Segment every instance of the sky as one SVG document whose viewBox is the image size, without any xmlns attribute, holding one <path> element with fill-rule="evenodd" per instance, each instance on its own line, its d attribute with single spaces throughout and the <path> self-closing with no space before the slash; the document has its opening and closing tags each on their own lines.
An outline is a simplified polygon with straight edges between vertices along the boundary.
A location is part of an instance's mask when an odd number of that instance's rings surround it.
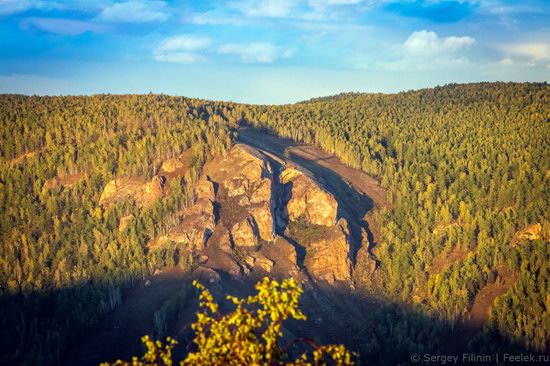
<svg viewBox="0 0 550 366">
<path fill-rule="evenodd" d="M 51 95 L 117 93 L 155 93 L 248 103 L 281 104 L 345 92 L 379 92 L 390 93 L 447 84 L 483 81 L 548 81 L 550 74 L 550 0 L 411 0 L 405 1 L 383 0 L 121 0 L 0 0 L 0 93 L 13 93 Z"/>
</svg>

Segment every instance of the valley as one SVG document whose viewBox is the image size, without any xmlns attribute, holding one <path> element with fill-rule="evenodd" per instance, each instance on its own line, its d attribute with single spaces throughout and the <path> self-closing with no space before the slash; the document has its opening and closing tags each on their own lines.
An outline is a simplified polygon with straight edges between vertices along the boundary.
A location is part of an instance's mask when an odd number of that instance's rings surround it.
<svg viewBox="0 0 550 366">
<path fill-rule="evenodd" d="M 548 113 L 548 84 L 483 83 L 458 85 L 394 94 L 345 94 L 288 105 L 250 105 L 157 95 L 99 95 L 87 97 L 52 97 L 0 96 L 0 211 L 0 297 L 0 365 L 91 365 L 141 354 L 140 336 L 148 335 L 153 339 L 177 338 L 174 357 L 181 360 L 193 346 L 191 324 L 197 319 L 199 292 L 191 285 L 195 278 L 206 286 L 225 313 L 234 309 L 225 296 L 250 296 L 263 276 L 280 281 L 290 275 L 304 292 L 298 304 L 309 320 L 285 322 L 280 346 L 290 355 L 299 355 L 307 344 L 341 344 L 360 355 L 357 364 L 393 365 L 409 363 L 411 354 L 522 352 L 547 353 L 550 346 L 548 283 L 550 256 Z"/>
</svg>

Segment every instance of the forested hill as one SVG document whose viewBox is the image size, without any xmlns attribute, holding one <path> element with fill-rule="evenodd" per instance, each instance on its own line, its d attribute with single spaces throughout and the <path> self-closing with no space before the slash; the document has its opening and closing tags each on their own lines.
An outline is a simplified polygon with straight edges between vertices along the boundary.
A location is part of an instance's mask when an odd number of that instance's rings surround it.
<svg viewBox="0 0 550 366">
<path fill-rule="evenodd" d="M 171 247 L 151 252 L 146 244 L 179 221 L 179 213 L 194 201 L 193 188 L 205 163 L 231 147 L 239 125 L 247 124 L 284 137 L 318 146 L 378 179 L 388 191 L 390 205 L 378 208 L 371 219 L 378 239 L 371 251 L 378 267 L 372 276 L 359 276 L 355 267 L 353 280 L 358 293 L 383 303 L 367 323 L 358 325 L 365 341 L 358 352 L 375 365 L 408 362 L 408 355 L 448 345 L 464 322 L 484 330 L 467 346 L 469 351 L 527 350 L 550 353 L 550 86 L 545 83 L 483 83 L 448 86 L 393 94 L 345 94 L 282 106 L 258 106 L 157 95 L 102 95 L 87 97 L 34 97 L 0 95 L 0 364 L 57 365 L 72 346 L 95 331 L 99 321 L 119 305 L 126 290 L 164 266 L 191 269 L 196 258 L 181 248 Z M 433 319 L 430 327 L 421 319 Z M 170 178 L 182 171 L 181 179 Z"/>
<path fill-rule="evenodd" d="M 471 314 L 476 297 L 486 286 L 506 280 L 498 275 L 510 272 L 517 274 L 513 287 L 497 300 L 492 308 L 488 336 L 496 335 L 548 352 L 550 344 L 550 261 L 549 230 L 550 210 L 550 86 L 545 83 L 481 83 L 440 87 L 390 95 L 353 93 L 318 99 L 292 106 L 251 108 L 245 112 L 247 120 L 253 125 L 296 140 L 320 146 L 354 166 L 378 177 L 391 194 L 392 208 L 379 213 L 379 222 L 382 240 L 374 250 L 379 266 L 378 277 L 365 286 L 385 297 L 414 302 L 424 311 L 451 322 Z"/>
</svg>

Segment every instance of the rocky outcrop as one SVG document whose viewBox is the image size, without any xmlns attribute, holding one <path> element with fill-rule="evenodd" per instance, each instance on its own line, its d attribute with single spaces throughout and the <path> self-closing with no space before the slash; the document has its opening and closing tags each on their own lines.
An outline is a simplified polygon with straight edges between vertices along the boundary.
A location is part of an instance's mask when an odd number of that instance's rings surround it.
<svg viewBox="0 0 550 366">
<path fill-rule="evenodd" d="M 366 230 L 363 227 L 362 232 L 362 244 L 357 253 L 355 266 L 354 267 L 354 277 L 361 285 L 365 286 L 370 284 L 371 278 L 376 268 L 376 262 L 373 258 L 369 251 L 370 247 L 370 244 Z"/>
<path fill-rule="evenodd" d="M 161 165 L 159 174 L 164 174 L 173 173 L 178 171 L 184 168 L 184 163 L 178 159 L 168 159 L 164 161 Z"/>
<path fill-rule="evenodd" d="M 274 261 L 268 258 L 263 254 L 259 252 L 251 253 L 246 256 L 244 260 L 244 264 L 250 269 L 258 269 L 268 273 L 271 272 L 274 266 Z"/>
<path fill-rule="evenodd" d="M 333 227 L 317 228 L 323 232 L 321 236 L 309 242 L 305 248 L 306 253 L 304 260 L 304 265 L 307 269 L 313 278 L 331 283 L 338 281 L 349 281 L 351 278 L 351 262 L 349 258 L 350 246 L 345 229 L 340 226 L 331 226 Z"/>
<path fill-rule="evenodd" d="M 254 228 L 256 236 L 255 240 L 272 240 L 274 234 L 273 221 L 273 213 L 274 209 L 272 201 L 273 184 L 273 169 L 266 156 L 256 150 L 244 145 L 237 145 L 224 156 L 219 159 L 215 159 L 206 165 L 204 171 L 206 175 L 219 184 L 221 191 L 217 198 L 222 208 L 222 222 L 228 229 L 240 231 L 246 228 L 242 222 L 248 219 L 249 225 Z M 239 226 L 234 227 L 237 223 Z"/>
<path fill-rule="evenodd" d="M 58 187 L 65 188 L 71 188 L 77 183 L 81 181 L 86 178 L 86 172 L 80 172 L 78 173 L 59 176 L 49 179 L 45 181 L 43 187 L 43 191 L 47 191 Z"/>
<path fill-rule="evenodd" d="M 334 197 L 328 192 L 308 174 L 295 168 L 289 167 L 281 173 L 280 178 L 285 190 L 284 194 L 287 199 L 286 203 L 288 218 L 290 220 L 297 220 L 303 217 L 307 221 L 316 225 L 331 226 L 336 222 L 337 212 L 337 203 Z"/>
<path fill-rule="evenodd" d="M 542 230 L 542 226 L 539 222 L 535 224 L 531 225 L 520 231 L 516 233 L 516 239 L 518 242 L 523 240 L 527 240 L 531 241 L 540 239 Z"/>
<path fill-rule="evenodd" d="M 207 177 L 202 177 L 197 184 L 195 190 L 196 201 L 192 206 L 184 211 L 182 220 L 180 224 L 170 230 L 166 236 L 168 240 L 178 243 L 183 243 L 193 250 L 203 250 L 209 237 L 213 232 L 216 225 L 214 207 L 215 193 L 214 184 Z"/>
<path fill-rule="evenodd" d="M 249 206 L 248 210 L 257 228 L 259 238 L 262 240 L 267 241 L 273 240 L 274 232 L 274 221 L 272 213 L 273 211 L 269 202 L 265 202 L 263 203 Z"/>
<path fill-rule="evenodd" d="M 162 178 L 158 176 L 154 176 L 150 182 L 146 182 L 142 177 L 121 178 L 109 181 L 105 187 L 100 197 L 99 204 L 103 206 L 108 206 L 130 197 L 134 199 L 139 207 L 148 208 L 164 195 L 164 183 Z"/>
<path fill-rule="evenodd" d="M 170 230 L 163 240 L 180 243 L 196 253 L 195 257 L 204 256 L 203 267 L 237 276 L 251 273 L 267 273 L 277 276 L 304 276 L 329 283 L 350 281 L 352 268 L 350 258 L 350 233 L 347 220 L 341 218 L 337 221 L 338 204 L 335 198 L 308 171 L 294 167 L 286 167 L 279 161 L 245 145 L 236 145 L 224 155 L 214 159 L 203 167 L 203 174 L 195 187 L 195 203 L 184 211 L 181 223 Z M 160 170 L 170 171 L 169 166 Z"/>
</svg>

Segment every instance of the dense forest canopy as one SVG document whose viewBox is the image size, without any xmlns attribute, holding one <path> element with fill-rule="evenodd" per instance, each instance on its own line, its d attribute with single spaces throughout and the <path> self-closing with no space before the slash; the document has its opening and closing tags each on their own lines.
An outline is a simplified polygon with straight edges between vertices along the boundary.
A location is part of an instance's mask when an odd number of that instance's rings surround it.
<svg viewBox="0 0 550 366">
<path fill-rule="evenodd" d="M 101 315 L 113 309 L 120 301 L 122 289 L 159 266 L 173 264 L 173 254 L 168 253 L 160 257 L 146 256 L 145 243 L 165 228 L 158 226 L 192 199 L 192 186 L 204 161 L 228 148 L 233 140 L 226 118 L 231 118 L 232 106 L 187 99 L 157 96 L 31 97 L 5 95 L 1 97 L 0 151 L 2 166 L 0 181 L 0 200 L 2 245 L 0 263 L 0 289 L 3 298 L 0 319 L 2 334 L 0 364 L 22 363 L 32 365 L 58 363 L 69 342 L 76 340 L 93 329 Z M 107 182 L 117 177 L 138 176 L 152 177 L 163 160 L 177 156 L 192 147 L 191 166 L 183 181 L 172 184 L 166 197 L 147 210 L 140 210 L 130 198 L 107 211 L 96 204 Z M 56 177 L 82 177 L 68 190 L 54 184 L 49 190 L 45 182 Z M 129 215 L 136 217 L 125 232 L 117 229 L 120 218 Z"/>
<path fill-rule="evenodd" d="M 378 266 L 375 277 L 356 279 L 357 285 L 367 294 L 416 309 L 414 313 L 440 320 L 443 328 L 417 332 L 423 325 L 414 317 L 405 318 L 397 308 L 380 309 L 378 325 L 364 328 L 373 335 L 360 351 L 369 360 L 392 363 L 392 356 L 379 356 L 389 339 L 398 340 L 397 349 L 412 352 L 421 344 L 433 341 L 473 308 L 476 296 L 490 284 L 512 281 L 514 285 L 495 301 L 486 331 L 469 346 L 493 350 L 511 344 L 542 353 L 550 352 L 550 258 L 549 233 L 550 211 L 550 87 L 546 84 L 484 83 L 441 87 L 389 95 L 349 93 L 285 106 L 256 106 L 155 95 L 102 95 L 87 97 L 30 97 L 14 95 L 0 95 L 0 233 L 2 237 L 0 256 L 0 330 L 0 364 L 58 364 L 72 343 L 92 332 L 100 319 L 119 304 L 124 290 L 157 268 L 172 265 L 188 266 L 193 260 L 176 251 L 148 252 L 145 244 L 165 229 L 166 220 L 194 200 L 192 188 L 205 161 L 231 147 L 238 124 L 248 124 L 282 136 L 318 146 L 378 178 L 387 190 L 392 205 L 378 210 L 376 216 L 381 238 L 372 250 Z M 97 205 L 105 185 L 114 178 L 135 177 L 152 180 L 163 161 L 190 152 L 190 169 L 181 181 L 171 181 L 165 195 L 146 210 L 130 197 L 107 208 Z M 130 215 L 135 218 L 125 230 L 120 230 L 119 221 Z M 521 232 L 534 225 L 539 227 L 538 234 L 528 238 Z M 389 338 L 386 327 L 396 330 Z"/>
</svg>

